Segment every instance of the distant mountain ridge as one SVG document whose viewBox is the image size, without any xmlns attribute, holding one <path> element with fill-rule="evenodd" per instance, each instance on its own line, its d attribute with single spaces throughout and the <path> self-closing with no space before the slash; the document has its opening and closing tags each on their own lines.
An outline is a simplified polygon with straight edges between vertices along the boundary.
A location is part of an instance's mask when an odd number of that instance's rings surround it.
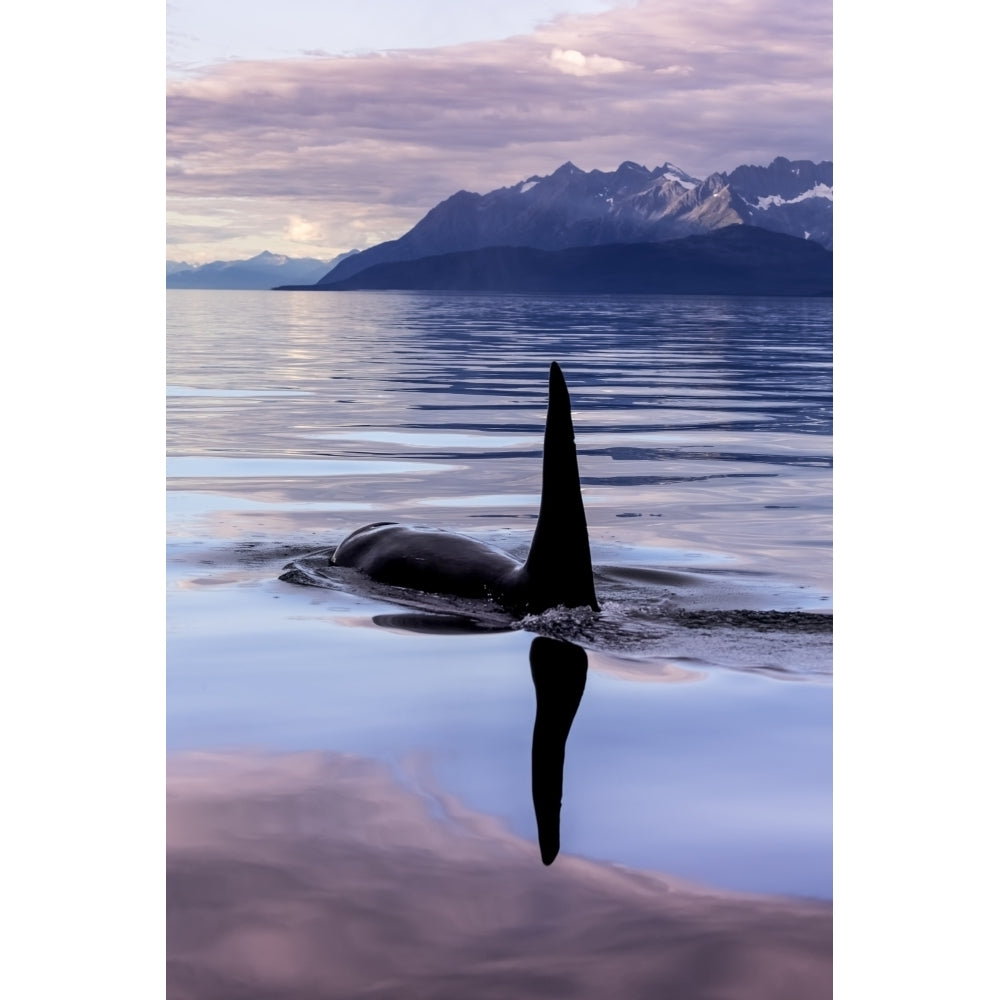
<svg viewBox="0 0 1000 1000">
<path fill-rule="evenodd" d="M 376 245 L 340 262 L 318 281 L 319 285 L 343 281 L 373 265 L 419 259 L 423 257 L 503 246 L 551 250 L 625 243 L 653 243 L 707 233 L 733 225 L 748 225 L 811 241 L 832 249 L 833 162 L 791 161 L 779 156 L 768 166 L 740 166 L 730 173 L 715 173 L 701 181 L 668 162 L 651 170 L 628 160 L 613 172 L 585 171 L 568 162 L 546 177 L 533 176 L 517 184 L 481 195 L 461 190 L 431 209 L 424 218 L 399 239 Z"/>
<path fill-rule="evenodd" d="M 199 265 L 167 260 L 166 265 L 166 288 L 235 289 L 269 289 L 280 283 L 315 283 L 340 262 L 358 251 L 353 250 L 330 260 L 307 258 L 294 258 L 265 251 L 247 260 L 217 261 Z"/>
<path fill-rule="evenodd" d="M 339 282 L 326 281 L 310 286 L 291 286 L 295 290 L 330 291 L 369 290 L 432 290 L 436 291 L 601 294 L 785 295 L 824 296 L 832 295 L 832 253 L 813 241 L 735 223 L 716 231 L 655 243 L 608 244 L 551 251 L 528 247 L 499 246 L 376 264 Z"/>
</svg>

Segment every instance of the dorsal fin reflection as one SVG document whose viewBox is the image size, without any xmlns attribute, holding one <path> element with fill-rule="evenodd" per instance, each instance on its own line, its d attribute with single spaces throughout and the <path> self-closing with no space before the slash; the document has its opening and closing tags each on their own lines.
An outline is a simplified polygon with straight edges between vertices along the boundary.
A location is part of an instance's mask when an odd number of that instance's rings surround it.
<svg viewBox="0 0 1000 1000">
<path fill-rule="evenodd" d="M 531 753 L 531 789 L 542 861 L 547 866 L 553 862 L 560 849 L 560 822 L 566 742 L 585 688 L 588 663 L 586 650 L 571 642 L 537 635 L 533 640 L 529 652 L 530 671 L 536 695 L 536 710 Z M 416 613 L 375 615 L 373 621 L 376 625 L 424 634 L 468 634 L 495 630 L 463 615 Z"/>
<path fill-rule="evenodd" d="M 587 654 L 584 649 L 571 642 L 545 637 L 535 637 L 529 651 L 531 674 L 536 693 L 536 714 L 532 745 L 532 795 L 537 825 L 539 846 L 543 864 L 550 865 L 558 854 L 560 846 L 560 819 L 566 742 L 585 687 L 588 664 Z"/>
</svg>

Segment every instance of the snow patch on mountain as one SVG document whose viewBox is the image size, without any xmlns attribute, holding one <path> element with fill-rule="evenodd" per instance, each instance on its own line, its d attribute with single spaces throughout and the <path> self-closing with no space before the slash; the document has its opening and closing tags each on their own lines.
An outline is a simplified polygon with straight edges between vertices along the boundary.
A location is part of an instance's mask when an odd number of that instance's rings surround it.
<svg viewBox="0 0 1000 1000">
<path fill-rule="evenodd" d="M 687 190 L 691 190 L 697 187 L 698 183 L 688 178 L 682 176 L 676 173 L 671 172 L 663 175 L 664 178 L 678 184 Z"/>
<path fill-rule="evenodd" d="M 758 198 L 755 207 L 759 209 L 766 209 L 774 206 L 799 203 L 810 198 L 825 198 L 833 202 L 833 189 L 828 185 L 819 183 L 807 191 L 792 198 L 786 199 L 779 195 L 775 195 Z"/>
</svg>

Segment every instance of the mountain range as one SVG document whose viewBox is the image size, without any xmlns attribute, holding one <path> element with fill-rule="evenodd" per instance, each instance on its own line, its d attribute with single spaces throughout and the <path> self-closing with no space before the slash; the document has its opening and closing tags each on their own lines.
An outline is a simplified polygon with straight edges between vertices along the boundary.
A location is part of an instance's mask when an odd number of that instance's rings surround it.
<svg viewBox="0 0 1000 1000">
<path fill-rule="evenodd" d="M 626 160 L 614 172 L 584 171 L 568 162 L 548 176 L 532 176 L 515 185 L 481 195 L 461 190 L 440 203 L 403 236 L 356 253 L 334 265 L 317 283 L 319 287 L 339 285 L 372 266 L 497 247 L 513 247 L 552 251 L 581 247 L 663 242 L 716 231 L 731 226 L 747 226 L 791 236 L 832 250 L 832 162 L 792 161 L 779 156 L 768 166 L 741 166 L 729 173 L 714 173 L 702 181 L 668 162 L 652 170 Z"/>
<path fill-rule="evenodd" d="M 561 294 L 659 294 L 809 296 L 832 295 L 832 253 L 816 242 L 745 225 L 733 224 L 713 232 L 653 243 L 610 244 L 574 247 L 553 251 L 527 247 L 498 246 L 373 265 L 340 281 L 285 287 L 294 290 L 323 291 L 374 290 L 419 290 Z"/>
<path fill-rule="evenodd" d="M 319 280 L 340 262 L 358 251 L 353 250 L 330 260 L 307 258 L 294 258 L 265 251 L 250 259 L 230 261 L 218 261 L 197 265 L 168 260 L 166 264 L 166 288 L 229 289 L 270 289 L 280 282 L 310 284 Z"/>
</svg>

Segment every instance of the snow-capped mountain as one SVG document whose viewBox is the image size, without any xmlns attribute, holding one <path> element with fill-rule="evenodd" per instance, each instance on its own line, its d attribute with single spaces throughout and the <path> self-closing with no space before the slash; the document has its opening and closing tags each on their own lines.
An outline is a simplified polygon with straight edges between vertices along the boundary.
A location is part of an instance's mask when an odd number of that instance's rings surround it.
<svg viewBox="0 0 1000 1000">
<path fill-rule="evenodd" d="M 816 241 L 828 249 L 833 249 L 833 163 L 827 160 L 816 165 L 810 161 L 791 161 L 777 157 L 769 167 L 741 166 L 726 177 L 728 185 L 739 201 L 741 217 L 745 223 Z"/>
<path fill-rule="evenodd" d="M 832 246 L 832 162 L 790 161 L 779 156 L 768 167 L 740 166 L 730 174 L 716 173 L 701 181 L 668 162 L 651 170 L 627 160 L 614 172 L 584 171 L 568 162 L 546 177 L 533 176 L 517 184 L 481 195 L 462 190 L 440 203 L 402 238 L 369 248 L 336 265 L 319 283 L 341 281 L 375 264 L 413 260 L 426 256 L 497 246 L 517 246 L 551 250 L 616 243 L 655 242 L 708 232 L 735 224 L 745 224 L 816 241 L 829 250 Z"/>
<path fill-rule="evenodd" d="M 314 283 L 340 262 L 358 251 L 354 250 L 328 261 L 311 258 L 294 258 L 265 251 L 250 259 L 231 261 L 215 261 L 200 265 L 193 265 L 168 260 L 166 267 L 166 288 L 232 289 L 269 289 L 281 283 Z"/>
</svg>

